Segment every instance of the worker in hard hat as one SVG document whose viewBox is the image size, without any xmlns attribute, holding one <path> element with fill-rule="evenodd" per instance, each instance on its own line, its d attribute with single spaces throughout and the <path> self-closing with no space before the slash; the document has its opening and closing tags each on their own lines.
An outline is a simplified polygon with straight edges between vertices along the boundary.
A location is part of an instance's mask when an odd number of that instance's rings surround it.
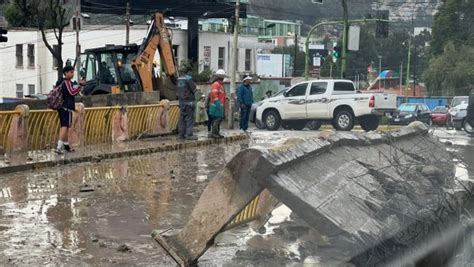
<svg viewBox="0 0 474 267">
<path fill-rule="evenodd" d="M 244 132 L 247 132 L 249 125 L 249 116 L 253 102 L 253 90 L 251 86 L 252 81 L 252 77 L 250 76 L 245 76 L 243 80 L 242 79 L 242 84 L 238 87 L 237 92 L 238 101 L 240 108 L 241 113 L 240 114 L 240 130 Z"/>
<path fill-rule="evenodd" d="M 226 94 L 224 86 L 224 80 L 227 76 L 225 70 L 220 69 L 215 72 L 214 77 L 214 81 L 211 86 L 211 90 L 209 94 L 208 101 L 206 101 L 208 110 L 208 112 L 211 105 L 214 104 L 215 106 L 217 100 L 222 107 L 225 107 L 226 98 Z M 224 116 L 215 117 L 209 113 L 209 119 L 208 130 L 213 130 L 208 134 L 213 138 L 220 138 L 224 137 L 220 134 L 220 125 L 224 117 Z"/>
<path fill-rule="evenodd" d="M 179 134 L 179 138 L 182 139 L 196 140 L 198 138 L 193 135 L 194 120 L 195 108 L 195 93 L 197 90 L 196 84 L 194 82 L 192 76 L 192 69 L 188 67 L 187 74 L 179 78 L 177 82 L 177 94 L 179 102 L 180 108 Z"/>
</svg>

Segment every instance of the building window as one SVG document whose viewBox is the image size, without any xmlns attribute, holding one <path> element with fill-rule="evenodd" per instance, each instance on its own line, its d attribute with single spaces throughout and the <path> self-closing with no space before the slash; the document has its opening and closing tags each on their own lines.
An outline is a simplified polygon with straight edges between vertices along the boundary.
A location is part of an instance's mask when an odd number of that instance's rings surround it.
<svg viewBox="0 0 474 267">
<path fill-rule="evenodd" d="M 176 65 L 179 66 L 179 59 L 178 55 L 179 45 L 173 45 L 173 52 L 174 60 Z"/>
<path fill-rule="evenodd" d="M 16 97 L 19 98 L 23 98 L 23 84 L 16 84 Z"/>
<path fill-rule="evenodd" d="M 58 61 L 54 55 L 52 56 L 53 58 L 53 69 L 57 69 L 58 67 Z M 57 52 L 59 48 L 58 45 L 53 45 L 53 49 L 56 53 Z"/>
<path fill-rule="evenodd" d="M 211 63 L 211 58 L 212 50 L 211 46 L 204 46 L 204 59 L 203 57 L 204 69 L 209 71 Z"/>
<path fill-rule="evenodd" d="M 35 57 L 34 44 L 28 44 L 27 56 L 28 58 L 28 67 L 34 67 L 35 65 Z"/>
<path fill-rule="evenodd" d="M 251 58 L 252 50 L 250 49 L 246 49 L 245 52 L 245 69 L 246 71 L 250 71 L 251 69 Z"/>
<path fill-rule="evenodd" d="M 225 69 L 225 47 L 219 47 L 218 54 L 218 69 Z"/>
<path fill-rule="evenodd" d="M 28 94 L 30 95 L 34 95 L 36 93 L 35 90 L 35 85 L 33 84 L 29 84 L 28 87 Z"/>
<path fill-rule="evenodd" d="M 16 47 L 16 66 L 19 67 L 23 67 L 23 44 L 17 44 Z"/>
</svg>

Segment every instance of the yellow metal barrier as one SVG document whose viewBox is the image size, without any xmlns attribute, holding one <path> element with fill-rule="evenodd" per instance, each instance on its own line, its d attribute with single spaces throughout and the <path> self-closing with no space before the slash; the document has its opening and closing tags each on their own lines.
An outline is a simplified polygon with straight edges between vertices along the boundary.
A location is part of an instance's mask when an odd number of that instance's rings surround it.
<svg viewBox="0 0 474 267">
<path fill-rule="evenodd" d="M 227 226 L 226 229 L 229 229 L 246 223 L 254 220 L 258 218 L 257 208 L 259 203 L 260 195 L 259 195 L 251 201 Z"/>
<path fill-rule="evenodd" d="M 102 107 L 98 108 L 85 108 L 84 127 L 84 141 L 85 145 L 91 145 L 110 142 L 112 141 L 112 124 L 115 114 L 120 111 L 120 107 Z"/>
<path fill-rule="evenodd" d="M 29 150 L 39 150 L 53 147 L 58 138 L 59 127 L 59 121 L 57 111 L 51 110 L 31 110 L 29 116 L 28 145 Z M 114 107 L 102 107 L 86 108 L 84 115 L 84 141 L 85 145 L 91 145 L 110 142 L 112 141 L 112 130 L 114 117 L 120 111 L 121 107 L 116 106 Z M 155 133 L 159 122 L 158 116 L 161 104 L 150 105 L 128 106 L 128 133 L 130 137 L 135 137 L 144 133 Z M 8 132 L 11 121 L 14 115 L 19 113 L 15 111 L 5 111 L 0 113 L 0 149 L 6 147 Z M 180 111 L 179 106 L 174 103 L 170 106 L 169 115 L 168 128 L 172 131 L 177 129 Z"/>
<path fill-rule="evenodd" d="M 180 110 L 179 105 L 173 105 L 170 107 L 169 114 L 169 129 L 173 131 L 178 129 L 178 125 L 180 116 Z"/>
<path fill-rule="evenodd" d="M 50 110 L 35 110 L 30 112 L 29 116 L 28 135 L 28 148 L 31 150 L 37 150 L 46 149 L 54 146 L 58 139 L 59 119 L 56 111 Z"/>
<path fill-rule="evenodd" d="M 153 134 L 157 128 L 158 122 L 159 122 L 158 113 L 161 106 L 159 105 L 148 105 L 144 106 L 133 106 L 129 107 L 128 112 L 128 132 L 130 137 L 135 137 L 141 134 L 148 133 Z"/>
<path fill-rule="evenodd" d="M 5 151 L 7 146 L 8 132 L 9 134 L 10 127 L 12 120 L 15 115 L 19 115 L 20 113 L 16 111 L 3 111 L 1 112 L 0 113 L 0 151 Z"/>
</svg>

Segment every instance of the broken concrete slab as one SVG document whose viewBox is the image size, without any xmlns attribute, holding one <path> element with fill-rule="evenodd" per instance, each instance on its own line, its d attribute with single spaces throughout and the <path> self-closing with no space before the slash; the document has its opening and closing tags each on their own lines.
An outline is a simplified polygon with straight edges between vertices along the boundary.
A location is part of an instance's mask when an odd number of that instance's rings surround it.
<svg viewBox="0 0 474 267">
<path fill-rule="evenodd" d="M 328 136 L 325 140 L 313 139 L 269 151 L 255 149 L 241 152 L 211 183 L 201 197 L 186 227 L 175 236 L 155 236 L 156 240 L 182 265 L 194 264 L 210 245 L 213 239 L 253 198 L 257 194 L 265 188 L 275 197 L 289 207 L 312 227 L 347 250 L 353 259 L 388 240 L 404 247 L 413 236 L 412 228 L 422 223 L 431 223 L 443 213 L 449 214 L 449 203 L 443 203 L 442 199 L 454 199 L 442 188 L 452 188 L 454 184 L 454 165 L 451 157 L 444 146 L 429 134 L 426 126 L 415 123 L 396 132 L 383 135 L 375 133 L 364 134 L 348 132 L 338 132 Z"/>
<path fill-rule="evenodd" d="M 203 254 L 212 243 L 210 243 L 214 238 L 242 209 L 247 203 L 258 195 L 264 189 L 257 184 L 257 180 L 250 177 L 255 170 L 258 164 L 253 160 L 264 153 L 264 149 L 247 149 L 239 153 L 232 161 L 228 163 L 225 169 L 219 173 L 217 178 L 211 181 L 201 196 L 190 217 L 189 221 L 179 233 L 173 236 L 168 236 L 157 234 L 153 235 L 154 239 L 172 256 L 179 265 L 192 265 Z"/>
</svg>

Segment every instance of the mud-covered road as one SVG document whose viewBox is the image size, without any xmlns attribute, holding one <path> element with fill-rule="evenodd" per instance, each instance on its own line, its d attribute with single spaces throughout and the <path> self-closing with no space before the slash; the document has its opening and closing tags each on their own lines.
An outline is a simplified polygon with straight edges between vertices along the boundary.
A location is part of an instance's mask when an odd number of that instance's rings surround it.
<svg viewBox="0 0 474 267">
<path fill-rule="evenodd" d="M 0 177 L 0 265 L 146 265 L 173 266 L 174 262 L 151 240 L 150 233 L 154 230 L 178 229 L 184 225 L 194 205 L 210 179 L 239 151 L 253 145 L 274 146 L 289 138 L 312 136 L 318 132 L 272 132 L 263 131 L 254 133 L 249 141 L 221 146 L 214 146 L 177 152 L 170 152 L 110 161 L 56 167 L 33 172 L 22 172 Z M 325 239 L 296 216 L 284 205 L 274 210 L 270 219 L 265 225 L 252 228 L 246 226 L 233 229 L 218 236 L 215 244 L 200 260 L 200 266 L 216 265 L 239 266 L 267 265 L 278 266 L 297 265 L 308 262 L 314 266 L 344 262 L 344 255 L 325 248 Z M 458 176 L 462 179 L 474 179 L 474 174 L 470 169 L 474 168 L 474 140 L 461 132 L 436 130 L 434 134 L 451 143 L 450 149 L 459 160 Z"/>
</svg>

